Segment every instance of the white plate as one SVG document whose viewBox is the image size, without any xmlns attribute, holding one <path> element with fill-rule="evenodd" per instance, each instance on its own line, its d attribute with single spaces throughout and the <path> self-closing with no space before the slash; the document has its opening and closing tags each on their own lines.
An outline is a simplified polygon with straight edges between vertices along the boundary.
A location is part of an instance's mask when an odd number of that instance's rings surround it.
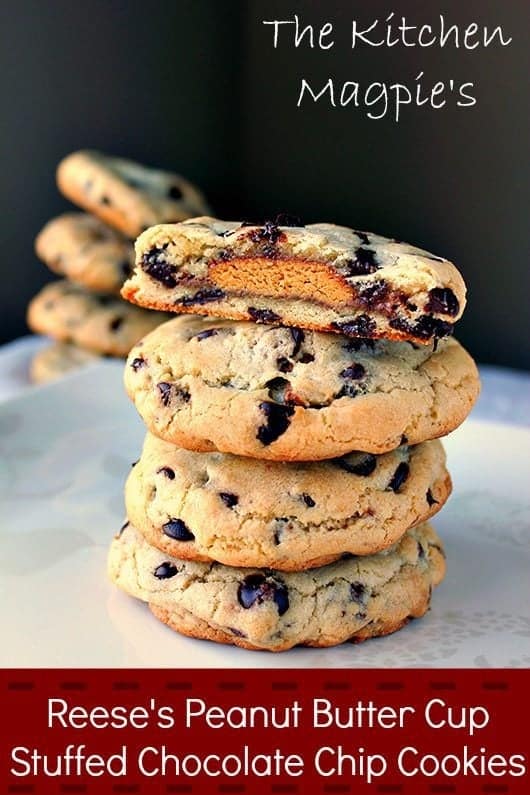
<svg viewBox="0 0 530 795">
<path fill-rule="evenodd" d="M 469 421 L 446 441 L 455 494 L 435 522 L 447 545 L 448 577 L 435 594 L 431 612 L 392 637 L 325 650 L 298 649 L 281 655 L 251 652 L 180 637 L 155 620 L 144 605 L 115 590 L 106 580 L 106 552 L 111 536 L 123 521 L 123 484 L 131 464 L 139 455 L 144 429 L 121 387 L 122 365 L 105 361 L 53 384 L 37 388 L 0 407 L 0 665 L 16 667 L 334 667 L 447 667 L 530 666 L 530 500 L 529 495 L 530 433 L 529 429 Z"/>
</svg>

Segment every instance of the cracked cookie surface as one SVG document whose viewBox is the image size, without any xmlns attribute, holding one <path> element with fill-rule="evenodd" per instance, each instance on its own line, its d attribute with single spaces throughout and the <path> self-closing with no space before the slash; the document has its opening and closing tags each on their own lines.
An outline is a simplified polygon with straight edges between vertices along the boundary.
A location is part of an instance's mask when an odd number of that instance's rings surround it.
<svg viewBox="0 0 530 795">
<path fill-rule="evenodd" d="M 68 343 L 54 343 L 37 352 L 32 359 L 30 366 L 30 378 L 33 383 L 45 383 L 59 378 L 72 371 L 99 360 L 98 355 Z"/>
<path fill-rule="evenodd" d="M 35 243 L 36 253 L 52 271 L 92 291 L 118 294 L 124 281 L 131 272 L 134 264 L 134 249 L 131 242 L 96 218 L 85 213 L 66 213 L 48 222 L 37 236 Z"/>
<path fill-rule="evenodd" d="M 478 370 L 468 353 L 453 339 L 441 340 L 437 347 L 379 340 L 360 341 L 338 335 L 244 322 L 218 321 L 183 315 L 164 323 L 132 349 L 125 370 L 125 387 L 151 433 L 187 449 L 205 452 L 217 450 L 239 455 L 276 460 L 307 461 L 338 457 L 353 451 L 385 453 L 403 444 L 414 444 L 447 434 L 466 418 L 479 392 Z"/>
<path fill-rule="evenodd" d="M 37 333 L 48 335 L 58 341 L 74 344 L 93 352 L 112 356 L 125 357 L 139 339 L 167 319 L 167 315 L 132 306 L 118 297 L 90 292 L 63 279 L 46 285 L 31 301 L 28 308 L 27 322 L 30 328 Z"/>
<path fill-rule="evenodd" d="M 396 545 L 374 556 L 346 558 L 330 565 L 302 572 L 287 573 L 269 569 L 235 568 L 216 563 L 201 563 L 178 560 L 149 545 L 133 526 L 128 523 L 111 544 L 108 567 L 111 580 L 127 593 L 148 603 L 155 615 L 183 634 L 238 645 L 246 648 L 282 651 L 297 645 L 328 646 L 390 633 L 402 627 L 409 619 L 422 616 L 429 607 L 432 590 L 443 578 L 445 570 L 444 554 L 440 539 L 429 525 L 424 524 L 408 531 Z"/>
<path fill-rule="evenodd" d="M 178 174 L 144 166 L 133 161 L 115 157 L 94 150 L 81 150 L 71 154 L 62 160 L 57 169 L 57 183 L 61 192 L 75 204 L 93 214 L 131 239 L 136 238 L 142 231 L 155 224 L 179 221 L 208 212 L 208 206 L 202 193 L 191 183 Z"/>
<path fill-rule="evenodd" d="M 285 463 L 243 458 L 221 453 L 193 453 L 147 434 L 140 459 L 131 470 L 125 490 L 126 511 L 130 520 L 150 544 L 177 558 L 204 561 L 217 561 L 230 566 L 265 566 L 287 571 L 294 571 L 325 565 L 348 553 L 359 555 L 373 554 L 393 544 L 412 526 L 425 521 L 442 507 L 451 490 L 451 482 L 445 466 L 445 453 L 440 441 L 426 442 L 414 447 L 404 446 L 381 456 L 359 453 L 319 463 Z"/>
<path fill-rule="evenodd" d="M 408 244 L 369 233 L 330 224 L 293 225 L 296 221 L 280 217 L 261 226 L 203 217 L 172 225 L 159 225 L 144 232 L 136 242 L 136 267 L 133 275 L 124 285 L 122 294 L 126 299 L 143 306 L 168 311 L 184 312 L 341 333 L 354 337 L 413 340 L 425 344 L 450 334 L 465 307 L 465 284 L 457 268 L 449 261 Z"/>
</svg>

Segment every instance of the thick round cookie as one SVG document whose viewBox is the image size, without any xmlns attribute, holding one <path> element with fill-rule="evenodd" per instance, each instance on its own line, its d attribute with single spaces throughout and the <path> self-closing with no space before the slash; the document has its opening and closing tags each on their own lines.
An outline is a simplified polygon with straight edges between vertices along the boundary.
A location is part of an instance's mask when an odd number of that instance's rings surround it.
<svg viewBox="0 0 530 795">
<path fill-rule="evenodd" d="M 367 557 L 350 557 L 324 567 L 302 572 L 286 573 L 268 569 L 233 568 L 216 563 L 186 562 L 169 556 L 148 544 L 132 525 L 128 525 L 112 543 L 109 556 L 109 575 L 114 583 L 131 595 L 148 602 L 157 616 L 184 634 L 238 645 L 246 648 L 282 651 L 297 645 L 330 646 L 392 632 L 403 626 L 410 618 L 422 616 L 428 610 L 432 590 L 443 578 L 445 570 L 444 555 L 440 540 L 432 528 L 425 524 L 406 532 L 398 544 L 379 554 Z"/>
<path fill-rule="evenodd" d="M 109 228 L 99 219 L 85 213 L 66 213 L 48 222 L 37 236 L 35 243 L 36 253 L 52 271 L 91 290 L 106 293 L 118 293 L 124 281 L 131 272 L 134 264 L 134 249 L 131 243 L 114 230 Z"/>
<path fill-rule="evenodd" d="M 91 352 L 67 343 L 54 343 L 38 351 L 33 358 L 30 365 L 30 378 L 33 383 L 45 383 L 60 378 L 73 370 L 78 369 L 92 362 L 98 361 L 99 357 Z"/>
<path fill-rule="evenodd" d="M 338 335 L 242 322 L 216 321 L 183 315 L 160 326 L 131 351 L 125 370 L 125 386 L 151 433 L 185 448 L 202 452 L 217 450 L 257 458 L 292 461 L 332 458 L 354 451 L 384 453 L 403 444 L 412 444 L 445 435 L 459 425 L 468 414 L 479 392 L 478 372 L 472 359 L 454 339 L 441 340 L 436 351 L 430 346 L 380 340 L 363 342 Z"/>
<path fill-rule="evenodd" d="M 178 174 L 146 167 L 135 162 L 90 150 L 82 150 L 71 154 L 61 161 L 57 170 L 57 184 L 62 193 L 74 203 L 98 217 L 131 239 L 137 237 L 142 231 L 155 224 L 179 221 L 208 212 L 208 206 L 201 192 L 193 185 Z"/>
<path fill-rule="evenodd" d="M 60 280 L 46 285 L 29 304 L 27 319 L 29 327 L 35 332 L 48 335 L 58 341 L 71 343 L 96 353 L 121 357 L 125 357 L 135 343 L 167 318 L 165 314 L 134 307 L 117 297 L 88 292 L 79 286 L 64 280 Z"/>
<path fill-rule="evenodd" d="M 288 571 L 295 571 L 325 565 L 348 553 L 358 555 L 373 554 L 395 543 L 408 528 L 426 520 L 442 507 L 451 490 L 451 481 L 445 466 L 445 452 L 440 441 L 426 442 L 414 447 L 405 446 L 380 456 L 362 453 L 316 463 L 284 463 L 237 457 L 221 453 L 197 453 L 181 449 L 148 433 L 140 459 L 131 470 L 125 490 L 126 511 L 131 522 L 150 544 L 177 558 L 202 561 L 217 561 L 230 566 L 267 567 Z"/>
<path fill-rule="evenodd" d="M 462 276 L 451 262 L 405 243 L 331 224 L 289 225 L 285 217 L 261 226 L 222 221 L 204 216 L 179 224 L 158 226 L 145 231 L 136 242 L 136 270 L 121 292 L 126 299 L 151 308 L 335 332 L 362 338 L 404 339 L 424 343 L 449 335 L 464 311 L 466 290 Z"/>
</svg>

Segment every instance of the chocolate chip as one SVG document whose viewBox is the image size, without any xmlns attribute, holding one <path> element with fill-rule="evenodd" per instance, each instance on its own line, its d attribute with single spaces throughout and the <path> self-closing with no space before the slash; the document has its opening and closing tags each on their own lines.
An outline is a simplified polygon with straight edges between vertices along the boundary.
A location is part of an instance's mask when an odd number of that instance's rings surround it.
<svg viewBox="0 0 530 795">
<path fill-rule="evenodd" d="M 357 581 L 350 583 L 350 596 L 351 600 L 357 604 L 364 606 L 366 602 L 367 590 L 363 583 Z"/>
<path fill-rule="evenodd" d="M 121 263 L 120 267 L 121 271 L 126 278 L 128 278 L 132 273 L 133 268 L 132 270 L 131 264 L 127 261 L 125 261 Z"/>
<path fill-rule="evenodd" d="M 189 403 L 191 396 L 188 390 L 184 388 L 179 388 L 174 385 L 165 382 L 161 382 L 157 384 L 161 399 L 162 404 L 167 407 L 172 402 L 178 402 Z"/>
<path fill-rule="evenodd" d="M 439 501 L 437 500 L 433 497 L 430 487 L 427 491 L 426 495 L 426 499 L 429 506 L 431 506 L 435 504 L 439 504 Z"/>
<path fill-rule="evenodd" d="M 312 497 L 306 493 L 303 493 L 301 496 L 303 501 L 306 505 L 306 506 L 310 508 L 315 506 L 317 504 L 316 503 Z"/>
<path fill-rule="evenodd" d="M 174 470 L 167 466 L 162 466 L 157 470 L 157 474 L 163 474 L 167 478 L 170 480 L 174 480 L 175 478 L 175 474 Z"/>
<path fill-rule="evenodd" d="M 192 541 L 196 538 L 183 521 L 179 519 L 171 518 L 169 521 L 162 525 L 162 529 L 164 534 L 172 539 L 184 542 Z"/>
<path fill-rule="evenodd" d="M 355 230 L 356 235 L 360 240 L 363 245 L 369 245 L 370 241 L 369 240 L 368 234 L 364 232 Z"/>
<path fill-rule="evenodd" d="M 362 248 L 356 249 L 354 259 L 348 260 L 345 264 L 348 271 L 348 276 L 355 276 L 371 274 L 380 267 L 375 259 L 375 251 L 372 249 Z"/>
<path fill-rule="evenodd" d="M 279 371 L 284 373 L 293 371 L 294 364 L 287 358 L 285 357 L 278 357 L 276 361 L 276 365 Z"/>
<path fill-rule="evenodd" d="M 116 331 L 122 326 L 124 322 L 124 318 L 122 317 L 116 317 L 110 322 L 109 326 L 111 331 L 115 332 Z"/>
<path fill-rule="evenodd" d="M 280 616 L 286 613 L 289 607 L 288 589 L 283 582 L 270 576 L 267 576 L 261 573 L 249 574 L 238 587 L 238 600 L 240 604 L 244 609 L 248 609 L 257 604 L 261 604 L 266 601 L 274 601 L 277 607 Z"/>
<path fill-rule="evenodd" d="M 227 492 L 219 492 L 219 497 L 228 508 L 232 508 L 237 505 L 239 501 L 239 497 L 233 493 Z"/>
<path fill-rule="evenodd" d="M 163 284 L 168 288 L 172 288 L 176 286 L 177 282 L 175 275 L 177 271 L 176 267 L 165 260 L 164 255 L 168 244 L 165 244 L 161 247 L 154 247 L 143 255 L 141 262 L 142 269 L 153 279 Z"/>
<path fill-rule="evenodd" d="M 346 379 L 358 380 L 362 378 L 365 374 L 365 369 L 362 365 L 357 363 L 353 363 L 352 365 L 341 371 L 340 376 Z"/>
<path fill-rule="evenodd" d="M 367 615 L 366 610 L 366 606 L 369 594 L 365 585 L 358 581 L 356 581 L 350 584 L 350 597 L 353 602 L 363 608 L 357 612 L 355 616 L 356 618 L 361 620 L 365 619 Z"/>
<path fill-rule="evenodd" d="M 108 196 L 104 195 L 103 195 L 100 200 L 100 204 L 104 205 L 109 206 L 111 205 L 111 201 Z"/>
<path fill-rule="evenodd" d="M 252 307 L 248 307 L 248 312 L 251 318 L 257 323 L 273 323 L 281 321 L 281 317 L 273 311 L 266 309 L 260 309 Z"/>
<path fill-rule="evenodd" d="M 170 187 L 168 191 L 168 195 L 170 198 L 174 200 L 178 200 L 182 198 L 183 194 L 181 188 L 177 185 L 175 184 Z"/>
<path fill-rule="evenodd" d="M 366 453 L 368 454 L 363 455 L 360 460 L 354 461 L 348 460 L 347 457 L 335 459 L 334 458 L 333 463 L 348 472 L 359 476 L 366 477 L 371 475 L 377 467 L 377 459 L 375 455 Z"/>
<path fill-rule="evenodd" d="M 412 323 L 403 318 L 396 317 L 390 320 L 389 324 L 392 328 L 417 337 L 421 339 L 429 339 L 432 337 L 441 338 L 452 334 L 453 328 L 452 324 L 434 318 L 430 315 L 422 315 L 417 322 Z"/>
<path fill-rule="evenodd" d="M 245 633 L 235 628 L 229 626 L 229 630 L 235 637 L 246 638 L 247 636 Z"/>
<path fill-rule="evenodd" d="M 139 459 L 137 460 L 133 462 L 132 461 L 131 468 L 133 468 L 138 464 L 139 460 Z"/>
<path fill-rule="evenodd" d="M 291 387 L 290 381 L 280 377 L 278 377 L 268 380 L 265 385 L 268 390 L 270 398 L 277 403 L 281 403 L 283 404 L 288 402 L 287 394 Z"/>
<path fill-rule="evenodd" d="M 294 407 L 287 405 L 281 405 L 272 402 L 264 401 L 259 404 L 259 407 L 265 416 L 267 420 L 266 424 L 259 426 L 256 437 L 263 445 L 269 445 L 273 442 L 286 431 L 290 424 L 289 418 L 294 414 Z"/>
<path fill-rule="evenodd" d="M 301 363 L 310 363 L 314 361 L 315 360 L 315 356 L 313 354 L 309 353 L 304 353 L 299 359 L 300 364 Z"/>
<path fill-rule="evenodd" d="M 217 254 L 217 259 L 225 262 L 229 261 L 234 258 L 235 254 L 232 250 L 226 249 L 222 249 L 224 250 L 220 250 Z"/>
<path fill-rule="evenodd" d="M 369 337 L 376 331 L 376 321 L 365 314 L 361 314 L 357 318 L 346 321 L 336 321 L 331 324 L 332 328 L 336 329 L 346 335 L 361 337 Z"/>
<path fill-rule="evenodd" d="M 273 537 L 275 545 L 278 545 L 282 542 L 285 531 L 292 528 L 292 524 L 290 520 L 286 517 L 277 517 L 274 522 L 274 532 Z"/>
<path fill-rule="evenodd" d="M 409 465 L 405 462 L 401 462 L 396 469 L 388 485 L 387 490 L 391 490 L 398 494 L 401 487 L 406 481 L 409 475 L 410 469 Z"/>
<path fill-rule="evenodd" d="M 218 334 L 219 330 L 220 329 L 215 328 L 207 329 L 196 334 L 191 337 L 200 341 L 201 341 L 210 337 Z"/>
<path fill-rule="evenodd" d="M 303 330 L 299 328 L 295 327 L 290 327 L 290 333 L 292 337 L 294 345 L 292 354 L 294 358 L 298 354 L 305 339 L 305 335 Z"/>
<path fill-rule="evenodd" d="M 157 383 L 157 388 L 160 394 L 162 404 L 167 407 L 171 400 L 171 395 L 172 385 L 168 383 L 164 382 Z"/>
<path fill-rule="evenodd" d="M 390 290 L 389 286 L 386 281 L 381 279 L 365 285 L 357 285 L 357 301 L 364 307 L 368 309 L 374 309 L 387 302 L 389 296 Z"/>
<path fill-rule="evenodd" d="M 375 341 L 372 339 L 353 339 L 348 339 L 342 347 L 346 350 L 350 352 L 357 352 L 364 347 L 374 351 L 375 345 Z"/>
<path fill-rule="evenodd" d="M 429 312 L 454 316 L 458 314 L 460 306 L 457 297 L 451 289 L 447 288 L 434 288 L 429 291 L 429 299 L 425 307 L 425 311 Z"/>
<path fill-rule="evenodd" d="M 155 569 L 153 573 L 156 578 L 161 579 L 166 579 L 174 577 L 178 572 L 177 567 L 173 564 L 169 562 L 164 562 Z"/>
<path fill-rule="evenodd" d="M 334 398 L 337 399 L 344 397 L 354 398 L 362 392 L 352 384 L 348 382 L 348 384 L 343 385 L 339 391 L 335 393 Z"/>
<path fill-rule="evenodd" d="M 250 238 L 254 243 L 266 242 L 274 246 L 278 241 L 285 237 L 284 233 L 279 229 L 278 224 L 273 221 L 267 220 L 262 227 L 255 230 L 250 233 Z"/>
<path fill-rule="evenodd" d="M 211 289 L 204 289 L 200 290 L 193 295 L 174 300 L 176 305 L 189 306 L 196 304 L 202 305 L 206 303 L 218 301 L 225 298 L 225 292 L 219 288 L 215 288 Z"/>
<path fill-rule="evenodd" d="M 136 373 L 141 367 L 145 366 L 146 362 L 144 358 L 142 357 L 135 357 L 137 358 L 133 359 L 130 366 Z"/>
</svg>

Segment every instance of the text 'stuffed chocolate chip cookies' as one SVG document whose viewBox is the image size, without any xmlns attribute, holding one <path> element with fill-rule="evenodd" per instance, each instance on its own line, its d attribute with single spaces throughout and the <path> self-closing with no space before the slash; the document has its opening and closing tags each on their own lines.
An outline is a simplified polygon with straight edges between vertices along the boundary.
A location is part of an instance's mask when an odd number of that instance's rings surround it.
<svg viewBox="0 0 530 795">
<path fill-rule="evenodd" d="M 180 560 L 150 546 L 132 525 L 127 525 L 112 543 L 109 556 L 109 572 L 111 580 L 128 593 L 148 603 L 156 616 L 183 634 L 249 648 L 282 651 L 298 645 L 327 647 L 347 641 L 358 641 L 396 631 L 411 619 L 424 615 L 429 606 L 433 587 L 439 584 L 444 575 L 445 563 L 441 541 L 429 525 L 425 524 L 407 532 L 399 542 L 378 555 L 348 558 L 326 566 L 306 571 L 286 573 L 272 569 L 236 568 L 216 563 L 200 563 Z"/>
<path fill-rule="evenodd" d="M 262 566 L 291 571 L 325 565 L 347 553 L 359 555 L 373 554 L 395 543 L 410 527 L 426 520 L 442 507 L 450 493 L 451 481 L 445 466 L 445 453 L 439 441 L 426 442 L 414 447 L 403 446 L 382 456 L 358 453 L 324 462 L 292 464 L 244 458 L 218 453 L 196 453 L 181 449 L 148 434 L 140 459 L 131 470 L 125 493 L 127 516 L 150 544 L 178 558 L 200 561 L 216 561 L 233 566 Z"/>
<path fill-rule="evenodd" d="M 82 150 L 68 155 L 59 165 L 57 171 L 57 182 L 62 193 L 73 202 L 132 239 L 153 224 L 180 221 L 209 211 L 203 194 L 192 184 L 177 174 L 147 167 L 135 162 L 90 150 Z"/>
<path fill-rule="evenodd" d="M 356 451 L 384 453 L 406 443 L 413 444 L 444 435 L 459 425 L 468 414 L 479 392 L 478 374 L 473 360 L 454 339 L 440 341 L 436 350 L 431 346 L 383 340 L 363 342 L 339 335 L 282 327 L 180 316 L 158 327 L 131 350 L 125 371 L 125 387 L 148 428 L 159 437 L 191 450 L 204 451 L 214 450 L 258 458 L 289 461 L 326 459 Z"/>
<path fill-rule="evenodd" d="M 123 287 L 122 296 L 142 306 L 167 311 L 185 312 L 339 333 L 354 337 L 410 340 L 425 344 L 451 334 L 454 324 L 464 312 L 466 291 L 462 276 L 451 262 L 408 244 L 369 233 L 324 223 L 304 226 L 285 217 L 261 225 L 227 222 L 204 216 L 178 224 L 157 226 L 144 232 L 136 242 L 136 271 Z"/>
</svg>

